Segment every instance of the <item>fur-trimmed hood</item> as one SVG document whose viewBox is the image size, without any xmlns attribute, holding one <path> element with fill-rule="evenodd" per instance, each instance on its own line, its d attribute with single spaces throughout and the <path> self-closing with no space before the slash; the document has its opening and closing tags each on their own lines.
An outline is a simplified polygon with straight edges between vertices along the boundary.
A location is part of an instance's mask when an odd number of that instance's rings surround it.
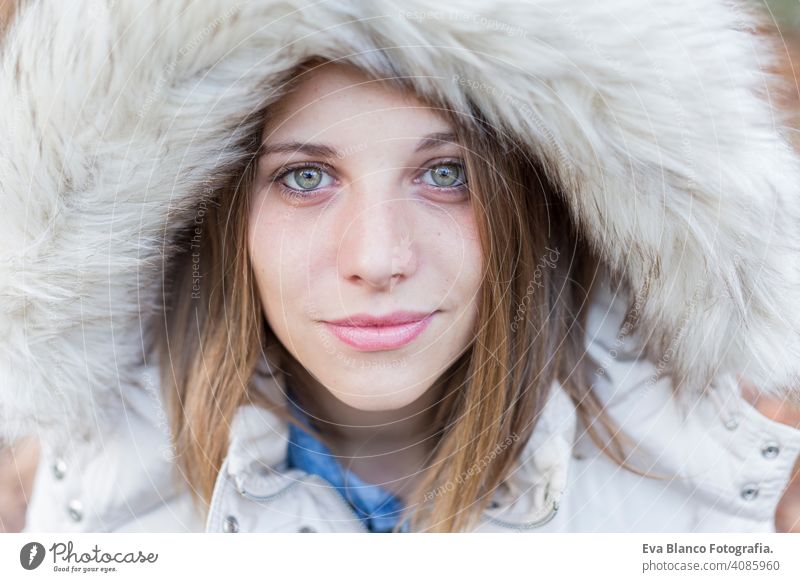
<svg viewBox="0 0 800 582">
<path fill-rule="evenodd" d="M 68 2 L 25 2 L 3 39 L 0 132 L 0 429 L 9 438 L 26 432 L 88 434 L 99 419 L 112 418 L 127 387 L 141 385 L 142 331 L 160 303 L 157 295 L 164 258 L 175 251 L 173 235 L 187 224 L 211 181 L 241 157 L 240 140 L 251 131 L 252 113 L 270 102 L 270 90 L 293 67 L 311 55 L 347 61 L 377 75 L 412 76 L 416 90 L 461 110 L 474 102 L 490 120 L 526 143 L 564 194 L 574 218 L 611 273 L 624 278 L 651 358 L 673 368 L 681 386 L 699 390 L 719 372 L 742 372 L 765 390 L 796 395 L 800 388 L 800 252 L 798 248 L 800 168 L 769 99 L 770 46 L 753 31 L 757 20 L 747 5 L 724 0 L 554 0 L 504 1 L 455 0 L 439 10 L 429 0 L 299 1 L 291 0 L 136 2 L 79 0 Z"/>
</svg>

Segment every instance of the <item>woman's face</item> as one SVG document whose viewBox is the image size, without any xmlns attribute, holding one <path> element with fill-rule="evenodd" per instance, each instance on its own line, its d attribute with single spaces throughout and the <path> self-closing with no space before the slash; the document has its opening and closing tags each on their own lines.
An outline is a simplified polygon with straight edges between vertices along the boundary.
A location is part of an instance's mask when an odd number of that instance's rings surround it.
<svg viewBox="0 0 800 582">
<path fill-rule="evenodd" d="M 248 246 L 265 315 L 274 333 L 295 358 L 326 388 L 342 402 L 360 410 L 380 411 L 400 408 L 417 400 L 469 345 L 475 333 L 482 260 L 474 214 L 467 188 L 461 147 L 454 142 L 451 126 L 423 103 L 340 65 L 327 65 L 307 75 L 301 85 L 275 108 L 263 135 L 266 151 L 259 161 L 253 203 L 249 219 Z"/>
</svg>

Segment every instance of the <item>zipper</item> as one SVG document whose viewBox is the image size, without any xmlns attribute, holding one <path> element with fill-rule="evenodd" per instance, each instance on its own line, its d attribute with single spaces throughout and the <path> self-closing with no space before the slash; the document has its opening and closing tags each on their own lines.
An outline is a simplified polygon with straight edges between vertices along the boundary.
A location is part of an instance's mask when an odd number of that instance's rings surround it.
<svg viewBox="0 0 800 582">
<path fill-rule="evenodd" d="M 528 530 L 537 528 L 543 526 L 551 521 L 555 516 L 559 508 L 558 500 L 554 500 L 547 514 L 543 517 L 534 521 L 520 523 L 507 521 L 489 516 L 485 514 L 481 515 L 481 520 L 489 523 L 510 529 L 519 530 Z"/>
<path fill-rule="evenodd" d="M 268 495 L 256 495 L 249 492 L 243 488 L 238 488 L 239 493 L 247 499 L 257 503 L 263 503 L 275 501 L 302 482 L 317 482 L 327 494 L 335 497 L 334 502 L 344 509 L 346 513 L 352 516 L 358 528 L 361 533 L 370 533 L 354 510 L 334 487 L 326 480 L 314 474 L 308 473 L 303 478 L 298 479 L 276 492 Z"/>
</svg>

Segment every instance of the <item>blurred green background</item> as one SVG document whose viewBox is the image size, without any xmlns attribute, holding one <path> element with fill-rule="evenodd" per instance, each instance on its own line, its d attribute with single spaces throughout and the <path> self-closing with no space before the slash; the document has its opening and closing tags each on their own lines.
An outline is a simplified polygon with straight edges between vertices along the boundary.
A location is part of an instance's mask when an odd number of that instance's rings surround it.
<svg viewBox="0 0 800 582">
<path fill-rule="evenodd" d="M 751 0 L 755 3 L 766 7 L 772 14 L 781 31 L 796 34 L 800 33 L 800 0 Z"/>
</svg>

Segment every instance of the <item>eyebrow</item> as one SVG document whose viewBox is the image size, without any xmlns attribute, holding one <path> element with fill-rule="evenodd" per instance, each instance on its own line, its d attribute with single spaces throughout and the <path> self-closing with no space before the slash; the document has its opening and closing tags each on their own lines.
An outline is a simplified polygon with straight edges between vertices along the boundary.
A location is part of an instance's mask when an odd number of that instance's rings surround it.
<svg viewBox="0 0 800 582">
<path fill-rule="evenodd" d="M 264 156 L 269 154 L 286 153 L 302 153 L 313 157 L 326 158 L 344 157 L 336 148 L 322 143 L 312 143 L 295 141 L 272 144 L 262 144 L 261 150 L 259 155 Z M 422 137 L 415 148 L 415 152 L 419 152 L 435 148 L 445 144 L 457 144 L 458 140 L 453 132 L 435 132 Z"/>
<path fill-rule="evenodd" d="M 339 156 L 339 151 L 329 145 L 304 142 L 291 141 L 293 142 L 288 142 L 273 144 L 263 144 L 260 153 L 261 156 L 277 153 L 304 153 L 310 156 L 325 158 L 331 158 Z"/>
<path fill-rule="evenodd" d="M 458 141 L 454 133 L 450 132 L 438 132 L 429 134 L 423 137 L 415 148 L 415 152 L 418 152 L 436 148 L 436 147 L 447 144 L 452 144 L 457 145 Z"/>
</svg>

